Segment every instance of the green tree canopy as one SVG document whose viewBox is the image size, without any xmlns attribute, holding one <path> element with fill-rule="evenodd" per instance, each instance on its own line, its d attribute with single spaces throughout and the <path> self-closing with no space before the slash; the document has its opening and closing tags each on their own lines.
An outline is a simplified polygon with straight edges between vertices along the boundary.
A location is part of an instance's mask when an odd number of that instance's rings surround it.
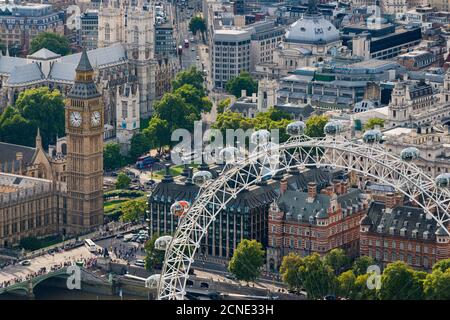
<svg viewBox="0 0 450 320">
<path fill-rule="evenodd" d="M 341 297 L 349 298 L 350 299 L 354 299 L 356 294 L 356 277 L 353 271 L 351 270 L 347 270 L 339 275 L 337 279 L 338 285 L 338 295 Z"/>
<path fill-rule="evenodd" d="M 159 236 L 158 234 L 154 234 L 152 238 L 145 243 L 144 248 L 146 254 L 145 261 L 145 268 L 148 270 L 152 270 L 155 268 L 161 267 L 164 261 L 165 251 L 155 249 L 155 242 L 158 238 Z"/>
<path fill-rule="evenodd" d="M 115 186 L 116 186 L 116 189 L 125 189 L 129 188 L 131 182 L 131 178 L 126 175 L 126 174 L 122 172 L 118 174 Z"/>
<path fill-rule="evenodd" d="M 147 209 L 147 204 L 145 198 L 140 198 L 138 199 L 130 200 L 124 203 L 121 207 L 122 212 L 121 221 L 126 222 L 135 222 L 140 220 L 144 218 L 146 209 Z"/>
<path fill-rule="evenodd" d="M 218 114 L 223 113 L 230 107 L 231 103 L 231 99 L 229 97 L 225 99 L 221 101 L 220 101 L 217 107 L 217 112 L 220 113 Z"/>
<path fill-rule="evenodd" d="M 226 91 L 232 94 L 238 98 L 242 97 L 241 96 L 242 90 L 246 90 L 247 95 L 250 96 L 254 93 L 258 93 L 258 82 L 252 79 L 251 75 L 247 72 L 243 72 L 238 76 L 229 80 L 226 85 Z"/>
<path fill-rule="evenodd" d="M 426 299 L 433 300 L 450 300 L 450 269 L 448 269 L 444 272 L 439 268 L 435 268 L 432 273 L 427 275 L 423 284 L 424 290 L 424 295 Z"/>
<path fill-rule="evenodd" d="M 55 33 L 49 32 L 42 32 L 32 40 L 30 47 L 30 53 L 33 53 L 43 48 L 45 48 L 55 53 L 59 54 L 63 56 L 70 53 L 70 49 L 69 42 L 66 37 L 60 35 Z"/>
<path fill-rule="evenodd" d="M 357 258 L 356 258 L 354 262 L 353 261 L 352 269 L 355 275 L 358 276 L 366 273 L 367 272 L 367 268 L 375 263 L 372 257 L 366 256 L 362 256 Z"/>
<path fill-rule="evenodd" d="M 167 121 L 169 131 L 172 133 L 175 130 L 180 128 L 190 130 L 192 133 L 194 121 L 199 120 L 198 114 L 193 106 L 186 103 L 180 95 L 171 93 L 166 93 L 160 101 L 156 102 L 154 108 L 156 116 L 163 120 Z"/>
<path fill-rule="evenodd" d="M 446 272 L 450 267 L 450 259 L 442 259 L 444 260 L 440 260 L 433 265 L 433 271 L 437 269 L 441 270 L 442 272 Z"/>
<path fill-rule="evenodd" d="M 183 85 L 188 84 L 193 86 L 199 90 L 203 92 L 203 96 L 205 95 L 204 92 L 204 77 L 203 72 L 198 70 L 195 66 L 192 66 L 192 67 L 186 70 L 184 70 L 178 73 L 177 74 L 172 82 L 172 87 L 174 92 L 175 91 L 183 86 Z"/>
<path fill-rule="evenodd" d="M 103 160 L 104 166 L 104 170 L 109 171 L 117 169 L 123 166 L 124 165 L 124 161 L 123 157 L 120 152 L 120 145 L 117 143 L 106 143 L 104 146 Z"/>
<path fill-rule="evenodd" d="M 303 264 L 299 268 L 299 273 L 302 284 L 307 293 L 307 297 L 312 300 L 321 299 L 327 295 L 331 294 L 335 294 L 337 285 L 337 280 L 332 268 L 323 261 L 317 253 L 311 255 L 303 258 Z"/>
<path fill-rule="evenodd" d="M 261 244 L 255 240 L 249 240 L 245 239 L 240 242 L 238 246 L 234 252 L 233 256 L 229 262 L 228 269 L 231 273 L 235 275 L 238 280 L 248 281 L 247 282 L 256 280 L 259 276 L 261 272 L 261 268 L 264 263 L 264 256 L 265 254 Z"/>
<path fill-rule="evenodd" d="M 34 128 L 39 128 L 42 137 L 42 141 L 45 148 L 51 143 L 55 142 L 57 136 L 64 136 L 65 130 L 65 117 L 64 100 L 61 94 L 57 89 L 52 91 L 47 87 L 38 87 L 40 88 L 26 90 L 20 93 L 15 105 L 24 119 L 30 122 Z"/>
<path fill-rule="evenodd" d="M 152 142 L 149 136 L 144 133 L 138 133 L 132 137 L 130 145 L 130 149 L 128 155 L 130 159 L 131 162 L 134 162 L 141 156 L 148 153 L 152 147 Z"/>
<path fill-rule="evenodd" d="M 199 119 L 202 112 L 210 112 L 212 105 L 211 101 L 204 94 L 204 90 L 201 90 L 190 84 L 184 84 L 184 85 L 175 90 L 174 93 L 180 96 L 184 100 L 186 104 L 191 105 L 193 110 L 195 110 Z"/>
<path fill-rule="evenodd" d="M 152 146 L 157 147 L 159 152 L 161 152 L 161 149 L 165 146 L 171 146 L 171 133 L 169 128 L 168 121 L 160 119 L 158 116 L 154 116 L 150 121 L 148 126 L 143 132 L 149 139 Z"/>
<path fill-rule="evenodd" d="M 0 117 L 0 140 L 4 142 L 28 146 L 33 147 L 35 146 L 35 141 L 36 129 L 32 123 L 23 117 L 17 109 L 9 105 L 3 112 Z"/>
<path fill-rule="evenodd" d="M 378 299 L 377 294 L 377 290 L 373 289 L 369 289 L 368 285 L 367 285 L 369 278 L 370 277 L 372 273 L 363 273 L 365 274 L 358 275 L 355 281 L 355 284 L 353 293 L 351 298 L 357 300 L 376 300 Z"/>
<path fill-rule="evenodd" d="M 283 282 L 288 285 L 290 289 L 298 291 L 302 290 L 302 284 L 301 279 L 299 273 L 299 269 L 303 262 L 302 258 L 298 255 L 294 253 L 291 253 L 283 257 L 280 269 L 280 272 Z"/>
<path fill-rule="evenodd" d="M 383 128 L 385 123 L 385 120 L 380 118 L 371 118 L 365 123 L 364 128 L 366 130 L 374 129 L 377 125 L 378 126 L 381 128 Z"/>
<path fill-rule="evenodd" d="M 325 255 L 325 263 L 327 264 L 334 270 L 336 275 L 337 275 L 348 269 L 350 265 L 350 263 L 349 259 L 345 253 L 343 249 L 337 248 L 335 248 Z"/>
<path fill-rule="evenodd" d="M 193 16 L 195 17 L 192 17 L 189 23 L 189 30 L 195 35 L 199 32 L 203 33 L 206 32 L 206 25 L 205 21 L 202 17 L 198 16 Z"/>
<path fill-rule="evenodd" d="M 379 294 L 380 299 L 385 300 L 418 300 L 422 298 L 423 294 L 422 281 L 423 283 L 423 275 L 415 271 L 409 266 L 403 262 L 399 261 L 387 265 L 383 273 L 381 279 L 381 287 Z"/>
<path fill-rule="evenodd" d="M 321 115 L 314 115 L 307 119 L 306 123 L 306 135 L 310 136 L 311 137 L 323 137 L 324 135 L 324 128 L 329 119 L 327 116 Z"/>
</svg>

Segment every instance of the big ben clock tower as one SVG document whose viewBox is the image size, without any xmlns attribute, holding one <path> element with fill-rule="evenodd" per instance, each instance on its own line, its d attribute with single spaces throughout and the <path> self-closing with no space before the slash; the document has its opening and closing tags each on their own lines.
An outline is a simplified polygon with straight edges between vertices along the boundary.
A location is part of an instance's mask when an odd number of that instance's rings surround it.
<svg viewBox="0 0 450 320">
<path fill-rule="evenodd" d="M 65 114 L 65 121 L 67 144 L 67 231 L 70 235 L 93 229 L 103 223 L 103 126 L 104 112 L 101 95 L 98 91 L 94 82 L 94 71 L 89 61 L 86 51 L 84 49 L 76 70 L 75 82 L 67 98 Z"/>
</svg>

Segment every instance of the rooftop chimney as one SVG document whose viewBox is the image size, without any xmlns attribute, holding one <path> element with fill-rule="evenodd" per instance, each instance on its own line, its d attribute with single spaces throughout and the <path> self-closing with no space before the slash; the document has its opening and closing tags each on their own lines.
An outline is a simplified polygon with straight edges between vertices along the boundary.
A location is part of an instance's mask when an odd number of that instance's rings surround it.
<svg viewBox="0 0 450 320">
<path fill-rule="evenodd" d="M 308 185 L 308 198 L 311 199 L 315 199 L 317 194 L 317 184 L 314 182 L 309 182 Z"/>
<path fill-rule="evenodd" d="M 287 179 L 283 178 L 280 183 L 280 193 L 282 194 L 286 191 L 288 186 L 287 181 Z"/>
</svg>

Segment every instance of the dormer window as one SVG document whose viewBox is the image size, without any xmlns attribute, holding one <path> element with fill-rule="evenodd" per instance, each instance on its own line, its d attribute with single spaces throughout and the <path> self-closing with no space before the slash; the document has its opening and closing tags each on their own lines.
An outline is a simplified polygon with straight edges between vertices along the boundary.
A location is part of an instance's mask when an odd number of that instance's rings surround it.
<svg viewBox="0 0 450 320">
<path fill-rule="evenodd" d="M 402 228 L 401 230 L 400 228 L 400 235 L 402 236 L 406 236 L 406 231 L 407 229 L 406 228 Z"/>
</svg>

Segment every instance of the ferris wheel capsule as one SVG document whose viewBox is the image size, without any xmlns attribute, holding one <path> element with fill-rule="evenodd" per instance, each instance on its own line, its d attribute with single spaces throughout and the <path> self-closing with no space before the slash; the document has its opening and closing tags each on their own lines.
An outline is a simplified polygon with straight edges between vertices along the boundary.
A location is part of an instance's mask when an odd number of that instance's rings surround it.
<svg viewBox="0 0 450 320">
<path fill-rule="evenodd" d="M 363 136 L 363 140 L 364 142 L 369 144 L 373 143 L 377 143 L 381 141 L 382 139 L 382 135 L 381 131 L 377 130 L 369 130 L 365 132 Z"/>
<path fill-rule="evenodd" d="M 157 250 L 166 251 L 169 246 L 169 245 L 172 240 L 172 236 L 162 236 L 158 238 L 157 238 L 154 244 L 154 248 Z"/>
<path fill-rule="evenodd" d="M 342 132 L 342 126 L 341 122 L 337 121 L 329 121 L 324 127 L 324 134 L 332 136 L 337 135 Z"/>
<path fill-rule="evenodd" d="M 306 129 L 306 124 L 302 121 L 295 121 L 297 122 L 293 122 L 287 125 L 286 130 L 287 133 L 291 136 L 298 136 L 303 135 Z"/>
<path fill-rule="evenodd" d="M 177 201 L 171 205 L 170 209 L 170 213 L 175 216 L 180 217 L 184 216 L 187 212 L 190 206 L 189 202 L 182 200 L 181 201 Z"/>
<path fill-rule="evenodd" d="M 436 185 L 439 187 L 446 188 L 450 187 L 450 173 L 445 173 L 438 175 L 435 180 Z"/>
<path fill-rule="evenodd" d="M 239 150 L 235 147 L 226 147 L 220 151 L 219 156 L 220 160 L 226 163 L 233 163 L 237 162 L 238 158 L 239 158 L 240 154 Z"/>
<path fill-rule="evenodd" d="M 401 159 L 404 161 L 411 161 L 415 160 L 419 158 L 420 153 L 418 149 L 414 147 L 409 147 L 404 149 L 403 149 L 400 154 Z"/>
<path fill-rule="evenodd" d="M 269 142 L 270 140 L 270 133 L 268 130 L 262 129 L 260 130 L 258 130 L 253 133 L 252 134 L 250 138 L 251 143 L 256 144 L 265 144 Z"/>
<path fill-rule="evenodd" d="M 155 274 L 150 276 L 145 280 L 145 287 L 148 288 L 157 288 L 159 282 L 161 278 L 161 275 L 159 274 Z"/>
<path fill-rule="evenodd" d="M 207 182 L 208 181 L 212 180 L 213 177 L 212 176 L 211 172 L 207 171 L 199 171 L 195 173 L 194 174 L 192 178 L 193 183 L 199 186 L 200 186 Z"/>
</svg>

